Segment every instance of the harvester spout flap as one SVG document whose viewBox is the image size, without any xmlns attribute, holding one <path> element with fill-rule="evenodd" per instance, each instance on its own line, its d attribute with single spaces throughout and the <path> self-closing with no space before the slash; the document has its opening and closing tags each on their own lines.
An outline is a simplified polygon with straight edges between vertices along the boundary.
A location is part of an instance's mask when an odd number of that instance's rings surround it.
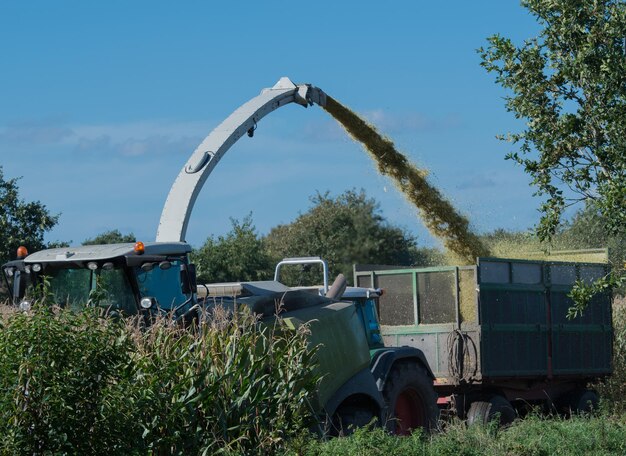
<svg viewBox="0 0 626 456">
<path fill-rule="evenodd" d="M 302 84 L 298 85 L 298 89 L 294 95 L 294 102 L 303 106 L 306 107 L 310 105 L 316 104 L 322 107 L 326 105 L 326 94 L 320 89 L 316 87 L 309 84 Z"/>
</svg>

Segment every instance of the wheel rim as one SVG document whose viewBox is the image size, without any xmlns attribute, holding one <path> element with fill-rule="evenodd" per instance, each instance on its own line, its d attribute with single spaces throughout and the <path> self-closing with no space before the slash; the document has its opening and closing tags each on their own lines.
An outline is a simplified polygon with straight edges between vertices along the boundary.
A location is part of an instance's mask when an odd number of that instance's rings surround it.
<svg viewBox="0 0 626 456">
<path fill-rule="evenodd" d="M 409 435 L 415 428 L 425 427 L 426 423 L 424 405 L 419 395 L 414 390 L 406 389 L 401 392 L 397 398 L 394 411 L 396 422 L 396 434 L 401 435 Z"/>
</svg>

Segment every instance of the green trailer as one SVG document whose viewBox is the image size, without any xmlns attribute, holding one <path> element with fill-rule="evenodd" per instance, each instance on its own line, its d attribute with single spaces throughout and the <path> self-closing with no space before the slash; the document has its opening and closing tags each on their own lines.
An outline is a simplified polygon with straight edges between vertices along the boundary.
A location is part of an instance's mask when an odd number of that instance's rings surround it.
<svg viewBox="0 0 626 456">
<path fill-rule="evenodd" d="M 610 375 L 612 370 L 612 343 L 611 292 L 595 296 L 583 315 L 570 320 L 565 316 L 572 302 L 568 295 L 574 282 L 579 279 L 589 283 L 609 273 L 608 264 L 534 259 L 529 260 L 490 258 L 479 258 L 475 266 L 425 268 L 354 267 L 356 286 L 382 288 L 384 292 L 378 303 L 381 332 L 386 346 L 419 348 L 424 354 L 435 377 L 434 385 L 439 397 L 439 403 L 471 422 L 479 421 L 486 422 L 499 412 L 501 422 L 511 421 L 521 406 L 537 404 L 568 410 L 586 410 L 597 405 L 598 399 L 595 392 L 586 388 L 590 382 Z"/>
</svg>

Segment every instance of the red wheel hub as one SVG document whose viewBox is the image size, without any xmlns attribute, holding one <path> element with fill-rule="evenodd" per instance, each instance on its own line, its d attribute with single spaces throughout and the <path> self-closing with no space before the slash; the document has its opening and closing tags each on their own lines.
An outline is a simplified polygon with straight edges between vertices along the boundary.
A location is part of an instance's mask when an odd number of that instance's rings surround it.
<svg viewBox="0 0 626 456">
<path fill-rule="evenodd" d="M 416 392 L 410 389 L 406 389 L 397 397 L 394 412 L 396 421 L 396 434 L 401 435 L 409 435 L 413 429 L 425 426 L 424 406 L 422 400 Z"/>
</svg>

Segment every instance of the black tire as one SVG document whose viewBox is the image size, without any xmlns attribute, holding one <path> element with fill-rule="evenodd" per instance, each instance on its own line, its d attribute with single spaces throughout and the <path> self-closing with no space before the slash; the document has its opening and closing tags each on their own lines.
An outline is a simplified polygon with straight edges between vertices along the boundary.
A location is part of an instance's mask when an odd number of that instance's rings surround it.
<svg viewBox="0 0 626 456">
<path fill-rule="evenodd" d="M 467 421 L 468 425 L 476 425 L 474 424 L 486 425 L 495 420 L 498 419 L 500 425 L 504 426 L 513 422 L 516 417 L 516 413 L 510 402 L 505 397 L 498 395 L 493 395 L 488 400 L 482 401 L 475 401 L 471 403 L 467 416 Z"/>
<path fill-rule="evenodd" d="M 341 405 L 334 414 L 332 421 L 332 427 L 330 431 L 330 434 L 335 437 L 351 435 L 356 429 L 370 425 L 374 425 L 375 412 L 371 409 L 367 407 L 361 407 L 354 405 Z"/>
<path fill-rule="evenodd" d="M 598 410 L 599 400 L 598 394 L 594 390 L 582 389 L 584 390 L 579 390 L 573 393 L 569 401 L 569 408 L 572 414 L 592 414 L 593 412 Z"/>
<path fill-rule="evenodd" d="M 409 435 L 414 429 L 421 428 L 428 433 L 437 428 L 439 413 L 437 402 L 437 396 L 434 389 L 432 380 L 424 368 L 415 363 L 400 363 L 394 366 L 387 379 L 383 389 L 383 397 L 389 409 L 384 424 L 390 433 L 398 435 Z"/>
</svg>

